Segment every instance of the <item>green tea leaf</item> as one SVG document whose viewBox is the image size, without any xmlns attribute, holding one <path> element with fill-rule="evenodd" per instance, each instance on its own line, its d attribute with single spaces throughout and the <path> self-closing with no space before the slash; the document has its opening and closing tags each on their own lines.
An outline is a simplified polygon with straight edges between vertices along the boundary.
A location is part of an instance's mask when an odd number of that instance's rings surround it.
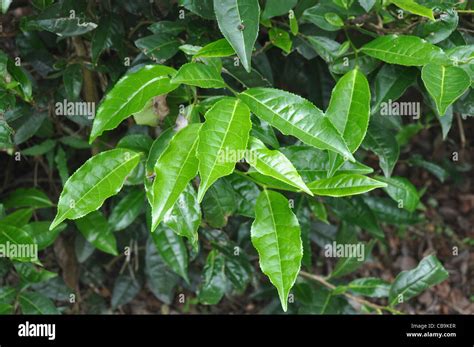
<svg viewBox="0 0 474 347">
<path fill-rule="evenodd" d="M 75 220 L 75 224 L 86 240 L 92 244 L 97 248 L 107 253 L 114 255 L 118 255 L 116 240 L 114 235 L 103 214 L 98 211 L 94 211 L 79 219 Z"/>
<path fill-rule="evenodd" d="M 249 142 L 249 150 L 246 155 L 246 161 L 260 173 L 274 178 L 303 191 L 312 196 L 313 195 L 289 159 L 283 154 L 277 150 L 268 150 L 260 140 L 252 137 Z"/>
<path fill-rule="evenodd" d="M 147 65 L 137 71 L 127 74 L 118 81 L 107 95 L 97 110 L 92 129 L 89 142 L 91 143 L 106 130 L 111 130 L 115 128 L 125 119 L 129 116 L 142 110 L 148 101 L 155 96 L 168 93 L 180 86 L 170 82 L 170 75 L 174 73 L 174 69 L 166 66 L 158 65 Z"/>
<path fill-rule="evenodd" d="M 191 124 L 177 133 L 172 139 L 157 161 L 154 168 L 155 176 L 153 183 L 150 204 L 152 208 L 152 225 L 151 229 L 153 232 L 164 218 L 167 212 L 171 209 L 178 199 L 179 195 L 184 191 L 189 181 L 196 176 L 198 169 L 198 160 L 196 156 L 196 151 L 198 139 L 198 134 L 202 124 Z"/>
<path fill-rule="evenodd" d="M 123 149 L 115 149 L 102 152 L 86 161 L 68 180 L 65 185 L 59 199 L 56 216 L 49 229 L 54 228 L 66 219 L 76 219 L 84 216 L 100 207 L 106 199 L 118 193 L 125 181 L 127 176 L 135 167 L 138 163 L 140 158 L 138 153 Z"/>
<path fill-rule="evenodd" d="M 390 289 L 389 298 L 390 305 L 395 305 L 401 302 L 405 302 L 411 298 L 419 294 L 428 288 L 442 282 L 450 276 L 444 268 L 440 261 L 433 255 L 429 255 L 420 261 L 417 267 L 411 270 L 403 271 L 397 276 Z"/>
<path fill-rule="evenodd" d="M 251 57 L 253 48 L 258 35 L 260 11 L 258 0 L 214 0 L 214 8 L 219 28 L 224 36 L 234 49 L 241 61 L 245 69 L 250 73 L 251 65 Z"/>
<path fill-rule="evenodd" d="M 192 185 L 190 182 L 179 196 L 173 207 L 168 212 L 165 216 L 163 221 L 165 225 L 173 230 L 177 234 L 187 238 L 193 247 L 197 247 L 198 235 L 198 229 L 201 223 L 201 211 L 196 192 Z"/>
<path fill-rule="evenodd" d="M 238 99 L 234 99 L 226 98 L 219 101 L 205 114 L 206 120 L 199 133 L 199 138 L 196 155 L 199 160 L 199 172 L 201 180 L 198 193 L 198 200 L 201 202 L 207 190 L 216 180 L 233 172 L 235 165 L 244 155 L 248 140 L 251 127 L 250 112 L 247 106 Z"/>
<path fill-rule="evenodd" d="M 267 275 L 272 283 L 277 289 L 282 307 L 285 312 L 287 311 L 287 301 L 290 290 L 293 286 L 300 269 L 303 252 L 300 227 L 297 218 L 291 210 L 287 199 L 282 195 L 272 191 L 264 190 L 260 195 L 256 204 L 256 217 L 251 229 L 251 240 L 259 255 L 260 266 L 263 273 Z"/>
<path fill-rule="evenodd" d="M 196 86 L 202 88 L 223 88 L 226 86 L 219 72 L 215 67 L 198 63 L 188 63 L 181 66 L 181 67 L 173 78 L 171 82 L 179 84 L 179 83 L 189 85 Z"/>
<path fill-rule="evenodd" d="M 433 12 L 431 9 L 426 7 L 419 4 L 413 0 L 391 0 L 391 3 L 395 4 L 398 7 L 414 14 L 428 18 L 434 21 L 434 17 Z"/>
<path fill-rule="evenodd" d="M 380 176 L 376 176 L 375 178 L 380 181 L 384 182 L 388 185 L 384 189 L 393 200 L 397 202 L 399 207 L 404 208 L 411 212 L 413 212 L 417 207 L 419 203 L 420 198 L 418 192 L 416 188 L 410 181 L 403 177 L 395 177 L 393 176 L 389 178 Z"/>
<path fill-rule="evenodd" d="M 422 70 L 422 79 L 425 86 L 431 96 L 435 101 L 438 114 L 441 116 L 445 115 L 447 108 L 463 95 L 465 91 L 469 88 L 471 81 L 469 75 L 461 68 L 453 66 L 446 66 L 435 64 L 426 64 Z"/>
<path fill-rule="evenodd" d="M 7 196 L 2 202 L 6 209 L 26 207 L 35 209 L 38 208 L 45 208 L 54 206 L 54 205 L 43 191 L 35 188 L 19 188 L 14 191 Z"/>
<path fill-rule="evenodd" d="M 171 229 L 164 225 L 159 225 L 156 230 L 152 233 L 152 237 L 159 254 L 163 260 L 170 268 L 173 271 L 180 276 L 187 282 L 189 282 L 188 271 L 188 252 L 181 236 L 179 236 Z"/>
<path fill-rule="evenodd" d="M 312 182 L 308 184 L 308 188 L 316 195 L 325 196 L 340 197 L 361 194 L 377 188 L 386 187 L 385 183 L 375 180 L 366 176 L 355 174 L 340 174 L 333 177 Z"/>
<path fill-rule="evenodd" d="M 370 56 L 388 63 L 407 66 L 420 66 L 425 65 L 428 63 L 449 63 L 449 61 L 442 49 L 416 36 L 412 36 L 404 35 L 400 36 L 396 35 L 385 35 L 387 36 L 382 36 L 368 43 L 361 48 L 361 52 L 362 52 Z"/>
<path fill-rule="evenodd" d="M 370 91 L 367 79 L 357 68 L 349 72 L 340 78 L 332 92 L 330 102 L 326 114 L 332 123 L 343 137 L 350 151 L 355 152 L 362 142 L 366 134 L 368 126 L 370 113 Z"/>
<path fill-rule="evenodd" d="M 145 192 L 141 189 L 134 189 L 126 195 L 116 204 L 112 210 L 108 220 L 108 223 L 111 227 L 113 231 L 117 231 L 125 229 L 133 223 L 143 210 L 145 198 Z"/>
<path fill-rule="evenodd" d="M 286 135 L 291 135 L 296 137 L 305 143 L 320 149 L 329 149 L 347 157 L 350 161 L 355 161 L 351 153 L 342 137 L 327 117 L 324 116 L 323 112 L 310 102 L 294 94 L 280 90 L 268 88 L 251 88 L 240 94 L 239 98 L 247 104 L 252 112 L 260 118 L 276 128 Z"/>
<path fill-rule="evenodd" d="M 225 272 L 225 259 L 223 255 L 214 250 L 212 250 L 208 255 L 203 272 L 203 279 L 198 294 L 198 298 L 201 303 L 208 305 L 215 305 L 221 300 L 225 293 L 227 286 Z"/>
<path fill-rule="evenodd" d="M 220 39 L 210 43 L 201 48 L 194 56 L 193 58 L 205 58 L 226 57 L 231 56 L 235 54 L 235 51 L 226 39 Z"/>
</svg>

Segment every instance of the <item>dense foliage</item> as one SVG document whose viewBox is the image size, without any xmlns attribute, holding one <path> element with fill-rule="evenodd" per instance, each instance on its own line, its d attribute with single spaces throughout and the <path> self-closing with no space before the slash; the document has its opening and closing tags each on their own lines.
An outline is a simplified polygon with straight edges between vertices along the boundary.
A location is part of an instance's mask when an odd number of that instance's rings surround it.
<svg viewBox="0 0 474 347">
<path fill-rule="evenodd" d="M 373 259 L 375 251 L 390 258 L 390 247 L 384 231 L 387 226 L 397 229 L 401 238 L 409 226 L 426 223 L 423 189 L 395 173 L 400 156 L 411 167 L 424 169 L 443 182 L 464 169 L 449 160 L 437 163 L 403 150 L 422 130 L 434 127 L 446 139 L 456 117 L 461 124 L 474 114 L 474 24 L 469 1 L 393 0 L 286 0 L 185 0 L 91 1 L 53 0 L 3 1 L 0 61 L 0 137 L 2 186 L 0 193 L 0 243 L 4 245 L 38 245 L 39 258 L 10 253 L 0 260 L 0 313 L 106 312 L 109 307 L 119 311 L 147 288 L 164 306 L 171 305 L 186 313 L 194 305 L 218 305 L 222 300 L 266 303 L 260 312 L 323 313 L 383 312 L 398 313 L 402 304 L 449 277 L 437 255 L 428 253 L 415 268 L 386 278 L 353 276 L 355 272 Z"/>
</svg>

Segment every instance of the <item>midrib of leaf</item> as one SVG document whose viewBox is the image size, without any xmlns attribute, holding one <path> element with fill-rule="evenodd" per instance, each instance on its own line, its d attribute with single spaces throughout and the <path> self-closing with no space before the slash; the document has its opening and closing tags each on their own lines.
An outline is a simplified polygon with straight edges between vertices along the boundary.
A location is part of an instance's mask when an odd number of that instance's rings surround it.
<svg viewBox="0 0 474 347">
<path fill-rule="evenodd" d="M 98 186 L 105 180 L 123 166 L 127 164 L 133 159 L 139 155 L 135 153 L 135 155 L 129 158 L 129 160 L 122 163 L 113 170 L 110 171 L 94 185 L 83 195 L 75 202 L 76 207 L 79 203 L 81 201 L 94 189 Z M 72 210 L 72 208 L 68 208 L 61 216 L 59 216 L 58 220 L 63 220 L 64 216 L 70 211 Z"/>
<path fill-rule="evenodd" d="M 224 134 L 224 138 L 223 138 L 216 155 L 214 159 L 214 161 L 211 167 L 211 170 L 205 181 L 204 187 L 207 186 L 210 177 L 217 161 L 217 159 L 221 150 L 222 150 L 223 146 L 226 141 L 229 131 L 231 125 L 235 116 L 236 111 L 239 101 L 237 100 L 235 101 L 234 102 L 234 108 L 233 108 L 231 117 L 227 125 L 226 130 Z M 202 201 L 204 195 L 203 195 L 197 200 Z"/>
<path fill-rule="evenodd" d="M 10 237 L 10 235 L 9 235 L 4 231 L 2 231 L 2 235 L 3 235 L 10 241 L 15 244 L 18 244 L 15 240 Z"/>
<path fill-rule="evenodd" d="M 23 300 L 27 301 L 30 305 L 34 307 L 36 310 L 42 314 L 44 314 L 42 310 L 41 310 L 39 306 L 38 306 L 33 302 L 26 297 L 27 296 L 22 295 Z"/>
<path fill-rule="evenodd" d="M 197 82 L 208 82 L 206 81 L 217 82 L 222 83 L 222 80 L 213 78 L 195 78 L 191 79 L 181 79 L 182 83 Z"/>
<path fill-rule="evenodd" d="M 363 49 L 371 51 L 369 50 L 380 52 L 387 54 L 390 54 L 402 57 L 409 58 L 414 58 L 414 55 L 408 55 L 394 52 L 386 50 L 374 48 L 367 47 Z M 416 51 L 419 52 L 419 51 L 420 50 Z M 417 57 L 416 59 L 418 59 Z"/>
<path fill-rule="evenodd" d="M 178 267 L 181 274 L 184 278 L 187 278 L 187 275 L 183 268 L 181 263 L 178 259 L 178 255 L 180 255 L 175 252 L 175 250 L 174 246 L 170 239 L 168 235 L 164 230 L 163 232 L 164 234 L 167 242 L 174 257 L 173 258 L 174 262 L 177 266 Z"/>
<path fill-rule="evenodd" d="M 245 38 L 243 32 L 243 30 L 238 30 L 240 34 L 243 43 L 244 53 L 244 57 L 243 57 L 247 65 L 250 62 L 247 62 L 247 52 Z M 239 8 L 239 4 L 238 0 L 236 0 L 235 3 L 238 16 L 240 23 L 242 23 L 242 19 Z"/>
<path fill-rule="evenodd" d="M 221 211 L 221 215 L 225 217 L 224 208 L 223 210 L 222 205 L 220 201 L 216 195 L 216 192 L 213 190 L 210 191 L 211 194 L 214 198 L 219 210 Z"/>
<path fill-rule="evenodd" d="M 351 107 L 353 99 L 355 82 L 356 78 L 356 73 L 354 73 L 351 82 L 351 93 L 349 103 L 349 108 L 348 108 L 346 113 L 345 114 L 344 126 L 343 127 L 342 132 L 339 132 L 341 136 L 345 139 L 344 136 L 346 128 L 348 121 L 349 116 L 352 106 Z M 336 130 L 338 130 L 336 126 L 335 125 Z"/>
<path fill-rule="evenodd" d="M 442 105 L 443 101 L 444 91 L 445 75 L 445 67 L 443 66 L 441 66 L 442 71 L 441 78 L 441 85 L 440 96 L 439 100 L 440 104 L 439 107 L 443 107 Z M 440 114 L 441 116 L 441 109 L 438 110 Z M 438 105 L 437 106 L 438 108 Z"/>
</svg>

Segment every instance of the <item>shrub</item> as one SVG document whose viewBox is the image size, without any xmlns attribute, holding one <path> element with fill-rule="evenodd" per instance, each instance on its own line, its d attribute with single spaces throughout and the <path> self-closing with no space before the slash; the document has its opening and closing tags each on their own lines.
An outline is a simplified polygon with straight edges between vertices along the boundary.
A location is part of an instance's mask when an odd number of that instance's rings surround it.
<svg viewBox="0 0 474 347">
<path fill-rule="evenodd" d="M 277 299 L 283 311 L 304 313 L 399 312 L 399 305 L 448 278 L 448 273 L 434 254 L 427 254 L 416 267 L 389 278 L 353 276 L 356 271 L 379 255 L 390 257 L 386 229 L 405 231 L 413 225 L 426 223 L 420 189 L 396 171 L 402 152 L 405 165 L 426 170 L 443 182 L 463 168 L 433 162 L 403 150 L 424 129 L 436 127 L 445 140 L 455 117 L 460 121 L 473 114 L 474 48 L 468 1 L 301 1 L 212 0 L 87 2 L 65 1 L 31 1 L 32 6 L 2 1 L 3 33 L 14 35 L 1 44 L 0 148 L 4 150 L 4 187 L 0 201 L 0 240 L 9 259 L 1 261 L 0 311 L 31 313 L 56 313 L 65 310 L 79 291 L 88 292 L 82 310 L 101 313 L 109 306 L 97 288 L 109 288 L 112 310 L 131 302 L 145 285 L 158 300 L 186 312 L 195 304 L 216 305 L 225 297 L 268 302 L 266 312 L 278 312 Z M 10 245 L 37 245 L 40 259 L 6 251 Z"/>
</svg>

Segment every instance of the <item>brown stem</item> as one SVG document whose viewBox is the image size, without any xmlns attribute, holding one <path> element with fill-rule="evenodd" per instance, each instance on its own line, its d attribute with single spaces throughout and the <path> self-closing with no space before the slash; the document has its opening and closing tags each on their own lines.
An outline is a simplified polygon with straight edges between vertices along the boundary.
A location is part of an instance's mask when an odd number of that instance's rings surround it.
<svg viewBox="0 0 474 347">
<path fill-rule="evenodd" d="M 359 303 L 360 304 L 368 306 L 378 311 L 387 311 L 396 314 L 401 314 L 403 313 L 390 307 L 384 306 L 379 305 L 371 302 L 359 297 L 353 295 L 349 293 L 341 293 L 345 296 L 350 299 Z M 322 284 L 328 288 L 332 290 L 336 288 L 336 286 L 330 283 L 323 277 L 318 275 L 312 274 L 303 271 L 299 271 L 301 276 L 318 282 Z"/>
</svg>

